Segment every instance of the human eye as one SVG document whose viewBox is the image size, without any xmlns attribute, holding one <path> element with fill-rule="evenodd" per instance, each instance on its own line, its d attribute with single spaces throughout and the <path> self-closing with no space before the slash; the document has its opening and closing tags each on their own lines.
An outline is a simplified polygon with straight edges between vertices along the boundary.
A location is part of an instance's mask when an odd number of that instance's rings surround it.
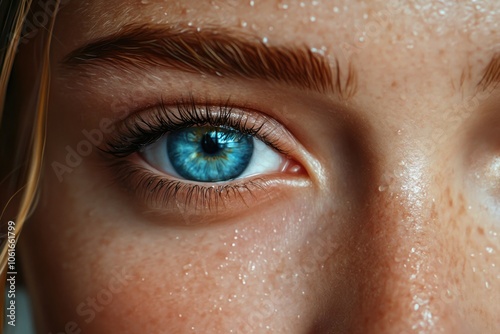
<svg viewBox="0 0 500 334">
<path fill-rule="evenodd" d="M 259 139 L 254 136 L 232 128 L 219 126 L 196 126 L 173 131 L 165 135 L 155 143 L 143 149 L 143 156 L 147 162 L 160 171 L 185 180 L 203 182 L 223 182 L 267 172 L 274 172 L 285 167 L 283 157 Z"/>
<path fill-rule="evenodd" d="M 303 166 L 294 158 L 295 142 L 292 135 L 279 122 L 263 113 L 234 105 L 228 101 L 222 102 L 204 101 L 200 103 L 191 97 L 171 104 L 161 101 L 154 106 L 133 114 L 119 123 L 116 132 L 107 142 L 104 151 L 111 154 L 118 181 L 124 184 L 151 208 L 171 212 L 180 209 L 206 215 L 212 212 L 219 212 L 243 205 L 248 208 L 257 203 L 259 197 L 270 199 L 278 192 L 277 188 L 291 186 L 303 186 L 307 184 L 307 174 Z"/>
</svg>

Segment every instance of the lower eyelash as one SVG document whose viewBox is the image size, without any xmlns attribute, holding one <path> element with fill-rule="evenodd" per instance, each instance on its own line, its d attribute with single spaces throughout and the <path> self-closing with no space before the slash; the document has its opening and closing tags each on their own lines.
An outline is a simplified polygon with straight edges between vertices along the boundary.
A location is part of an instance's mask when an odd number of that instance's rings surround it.
<svg viewBox="0 0 500 334">
<path fill-rule="evenodd" d="M 233 184 L 224 184 L 208 186 L 201 185 L 178 180 L 172 180 L 152 172 L 146 168 L 138 165 L 134 165 L 126 161 L 122 161 L 113 164 L 112 168 L 117 172 L 115 175 L 115 181 L 123 185 L 135 195 L 143 199 L 149 208 L 154 209 L 161 209 L 165 211 L 173 210 L 178 211 L 189 207 L 189 211 L 201 213 L 206 211 L 213 212 L 225 207 L 227 202 L 236 199 L 240 200 L 246 205 L 245 197 L 253 195 L 253 190 L 263 189 L 265 182 L 262 178 L 258 178 L 247 181 L 243 183 Z"/>
</svg>

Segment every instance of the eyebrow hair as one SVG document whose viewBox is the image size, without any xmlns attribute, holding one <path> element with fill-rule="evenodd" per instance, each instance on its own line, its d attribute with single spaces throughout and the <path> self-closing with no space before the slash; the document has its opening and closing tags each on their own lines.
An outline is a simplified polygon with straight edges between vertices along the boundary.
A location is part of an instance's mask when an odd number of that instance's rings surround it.
<svg viewBox="0 0 500 334">
<path fill-rule="evenodd" d="M 494 54 L 490 62 L 483 72 L 484 73 L 482 77 L 477 86 L 479 90 L 484 91 L 491 91 L 495 90 L 500 83 L 500 52 L 495 54 Z"/>
<path fill-rule="evenodd" d="M 198 30 L 194 28 L 171 28 L 146 25 L 140 26 L 127 26 L 117 33 L 93 41 L 71 52 L 63 58 L 62 65 L 71 69 L 89 66 L 99 67 L 106 66 L 127 70 L 132 66 L 141 69 L 153 66 L 159 66 L 191 73 L 200 73 L 217 76 L 248 79 L 257 79 L 284 84 L 306 90 L 312 90 L 322 93 L 334 93 L 344 99 L 354 96 L 358 87 L 354 67 L 349 63 L 345 74 L 341 72 L 341 68 L 337 59 L 331 65 L 326 57 L 306 47 L 270 46 L 255 37 L 237 33 L 221 28 L 211 28 Z"/>
</svg>

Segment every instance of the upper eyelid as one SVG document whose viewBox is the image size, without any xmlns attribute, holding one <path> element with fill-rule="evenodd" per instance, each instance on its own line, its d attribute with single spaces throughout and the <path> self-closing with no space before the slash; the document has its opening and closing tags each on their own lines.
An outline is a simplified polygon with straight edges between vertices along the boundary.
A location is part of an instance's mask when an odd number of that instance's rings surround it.
<svg viewBox="0 0 500 334">
<path fill-rule="evenodd" d="M 118 122 L 117 129 L 106 141 L 106 145 L 102 150 L 115 156 L 127 156 L 153 143 L 168 132 L 191 126 L 211 125 L 216 126 L 226 126 L 237 128 L 244 133 L 254 135 L 284 155 L 289 155 L 291 148 L 283 143 L 284 137 L 293 138 L 286 128 L 273 118 L 260 112 L 248 110 L 243 107 L 237 107 L 227 100 L 222 103 L 213 102 L 208 100 L 198 104 L 192 97 L 178 101 L 174 104 L 167 105 L 162 101 L 156 105 L 131 114 L 126 118 Z M 146 133 L 149 140 L 145 139 Z"/>
</svg>

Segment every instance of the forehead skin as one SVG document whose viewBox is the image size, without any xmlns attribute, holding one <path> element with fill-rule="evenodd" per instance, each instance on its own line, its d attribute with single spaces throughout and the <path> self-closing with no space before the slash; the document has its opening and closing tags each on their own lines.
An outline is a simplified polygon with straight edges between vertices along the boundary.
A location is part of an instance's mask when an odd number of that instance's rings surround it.
<svg viewBox="0 0 500 334">
<path fill-rule="evenodd" d="M 290 114 L 286 122 L 322 167 L 309 173 L 315 179 L 317 191 L 306 191 L 273 209 L 245 215 L 235 224 L 194 231 L 174 231 L 142 224 L 140 218 L 129 216 L 119 199 L 108 200 L 96 190 L 108 181 L 101 175 L 94 180 L 92 167 L 82 167 L 61 184 L 49 172 L 45 177 L 47 204 L 37 211 L 24 236 L 25 261 L 37 282 L 31 281 L 36 309 L 49 315 L 40 328 L 59 331 L 72 318 L 86 331 L 98 333 L 250 332 L 297 333 L 322 332 L 397 333 L 406 332 L 493 333 L 500 325 L 498 215 L 477 202 L 483 188 L 491 188 L 491 174 L 482 184 L 469 176 L 478 171 L 483 173 L 491 156 L 498 156 L 499 137 L 485 130 L 488 124 L 480 115 L 500 106 L 500 100 L 493 95 L 483 99 L 472 116 L 461 106 L 474 97 L 476 87 L 493 55 L 500 50 L 500 1 L 161 1 L 69 1 L 58 16 L 54 34 L 53 69 L 67 53 L 87 42 L 120 31 L 128 24 L 155 24 L 195 28 L 223 27 L 255 36 L 271 45 L 309 47 L 346 67 L 351 63 L 356 72 L 357 92 L 349 101 L 338 101 L 332 95 L 324 98 L 348 109 L 348 115 L 338 116 L 337 108 L 313 108 Z M 97 295 L 108 284 L 112 266 L 126 270 L 126 286 L 88 325 L 73 311 L 83 299 Z M 359 140 L 359 166 L 340 163 L 331 132 L 340 118 L 351 119 L 364 130 L 355 132 Z M 52 111 L 74 134 L 93 125 L 83 123 L 93 116 L 65 111 L 72 107 L 62 95 L 69 94 L 54 70 Z M 73 138 L 54 125 L 47 151 L 48 161 L 59 160 L 66 144 Z M 341 165 L 351 177 L 360 176 L 352 170 L 364 170 L 357 181 L 336 180 Z M 497 142 L 483 154 L 475 150 L 473 143 Z M 117 91 L 115 79 L 100 80 L 105 91 Z M 345 183 L 358 188 L 340 195 L 334 188 Z M 42 301 L 56 295 L 47 310 Z M 172 86 L 161 73 L 153 73 Z"/>
</svg>

